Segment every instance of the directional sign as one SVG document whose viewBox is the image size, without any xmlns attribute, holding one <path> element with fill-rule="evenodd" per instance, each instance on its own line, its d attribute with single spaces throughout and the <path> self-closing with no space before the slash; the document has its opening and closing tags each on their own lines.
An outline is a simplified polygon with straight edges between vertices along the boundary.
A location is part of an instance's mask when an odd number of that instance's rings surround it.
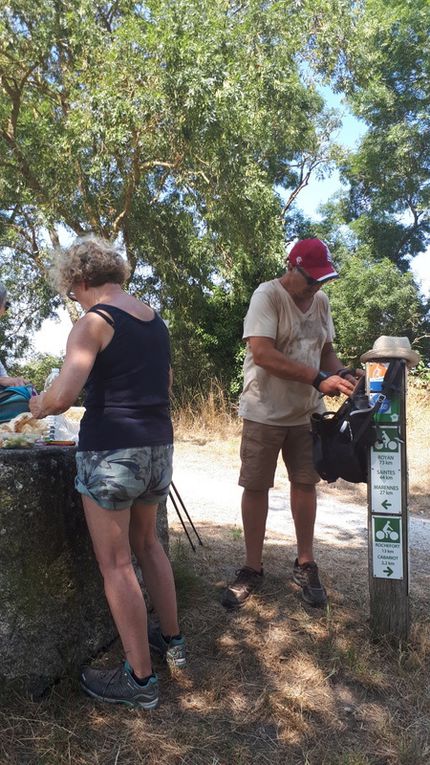
<svg viewBox="0 0 430 765">
<path fill-rule="evenodd" d="M 398 428 L 392 426 L 378 425 L 380 440 L 371 448 L 371 506 L 372 512 L 388 512 L 394 514 L 401 514 L 402 510 L 401 473 L 401 455 L 402 443 L 399 439 Z"/>
<path fill-rule="evenodd" d="M 381 360 L 373 359 L 366 363 L 366 393 L 371 404 L 377 403 L 378 413 L 373 412 L 378 440 L 369 450 L 368 503 L 369 533 L 368 538 L 369 560 L 370 625 L 373 634 L 381 638 L 389 634 L 407 642 L 409 626 L 409 574 L 406 431 L 406 365 L 397 358 L 397 351 L 393 357 L 388 356 Z M 400 338 L 380 337 L 377 342 L 387 346 L 392 342 L 395 349 Z M 391 382 L 385 386 L 389 369 Z"/>
<path fill-rule="evenodd" d="M 372 516 L 372 524 L 373 576 L 377 578 L 398 579 L 403 579 L 402 533 L 401 521 L 400 517 L 383 515 L 385 516 Z"/>
</svg>

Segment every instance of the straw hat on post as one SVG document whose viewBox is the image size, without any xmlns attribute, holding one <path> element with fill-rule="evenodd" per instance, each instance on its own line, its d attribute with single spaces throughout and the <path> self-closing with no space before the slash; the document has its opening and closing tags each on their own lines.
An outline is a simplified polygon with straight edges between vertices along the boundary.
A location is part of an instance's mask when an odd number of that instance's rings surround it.
<svg viewBox="0 0 430 765">
<path fill-rule="evenodd" d="M 392 358 L 400 359 L 404 359 L 407 363 L 408 368 L 412 368 L 419 363 L 420 357 L 418 353 L 412 350 L 409 339 L 406 337 L 380 336 L 374 343 L 373 348 L 362 355 L 360 359 L 363 363 L 368 361 L 382 359 L 388 360 Z"/>
</svg>

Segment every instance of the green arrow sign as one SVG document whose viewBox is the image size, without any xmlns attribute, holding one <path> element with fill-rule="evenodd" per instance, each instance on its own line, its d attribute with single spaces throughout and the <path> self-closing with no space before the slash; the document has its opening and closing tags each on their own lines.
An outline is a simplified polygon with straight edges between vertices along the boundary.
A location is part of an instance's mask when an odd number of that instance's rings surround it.
<svg viewBox="0 0 430 765">
<path fill-rule="evenodd" d="M 393 569 L 389 566 L 387 566 L 387 568 L 383 570 L 384 571 L 382 572 L 387 574 L 387 577 L 391 576 L 393 572 Z"/>
<path fill-rule="evenodd" d="M 387 510 L 389 506 L 390 507 L 391 507 L 391 503 L 387 501 L 389 500 L 384 500 L 381 504 L 384 509 Z"/>
</svg>

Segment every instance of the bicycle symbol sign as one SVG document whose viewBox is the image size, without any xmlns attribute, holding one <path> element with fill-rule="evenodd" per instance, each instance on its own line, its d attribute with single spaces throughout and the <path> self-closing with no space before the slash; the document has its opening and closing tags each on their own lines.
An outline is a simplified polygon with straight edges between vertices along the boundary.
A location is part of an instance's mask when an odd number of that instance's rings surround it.
<svg viewBox="0 0 430 765">
<path fill-rule="evenodd" d="M 374 450 L 381 452 L 398 452 L 400 442 L 397 431 L 397 428 L 380 428 L 380 438 L 374 445 Z"/>
<path fill-rule="evenodd" d="M 403 579 L 402 535 L 401 522 L 401 518 L 393 516 L 386 516 L 372 516 L 372 531 L 373 545 L 372 549 L 373 565 L 373 576 L 378 578 Z"/>
<path fill-rule="evenodd" d="M 393 518 L 379 517 L 375 519 L 375 524 L 374 529 L 375 541 L 390 543 L 399 543 L 400 537 L 400 518 Z"/>
</svg>

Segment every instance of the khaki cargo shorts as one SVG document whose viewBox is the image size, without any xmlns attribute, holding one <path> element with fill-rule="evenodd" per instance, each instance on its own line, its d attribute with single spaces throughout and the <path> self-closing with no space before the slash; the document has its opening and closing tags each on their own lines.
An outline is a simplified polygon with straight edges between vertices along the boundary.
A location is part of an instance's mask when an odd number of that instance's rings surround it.
<svg viewBox="0 0 430 765">
<path fill-rule="evenodd" d="M 313 465 L 312 450 L 312 437 L 309 424 L 304 425 L 281 427 L 268 425 L 251 421 L 244 419 L 240 452 L 242 462 L 238 484 L 251 491 L 262 491 L 273 487 L 275 474 L 279 452 L 281 452 L 290 482 L 311 485 L 318 483 L 320 479 Z"/>
</svg>

